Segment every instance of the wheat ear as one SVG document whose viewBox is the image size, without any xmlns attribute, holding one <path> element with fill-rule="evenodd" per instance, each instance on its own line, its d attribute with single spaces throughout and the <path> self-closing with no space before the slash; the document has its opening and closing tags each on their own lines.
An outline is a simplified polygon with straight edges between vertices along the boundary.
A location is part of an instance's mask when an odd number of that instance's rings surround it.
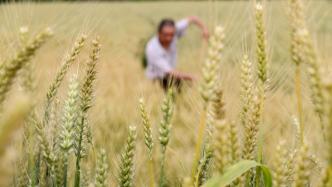
<svg viewBox="0 0 332 187">
<path fill-rule="evenodd" d="M 296 187 L 310 186 L 310 177 L 311 171 L 310 164 L 311 162 L 310 157 L 308 153 L 308 149 L 307 145 L 303 144 L 302 144 L 297 155 L 295 165 L 294 185 Z"/>
<path fill-rule="evenodd" d="M 35 88 L 35 85 L 33 71 L 33 64 L 31 59 L 25 63 L 21 69 L 20 76 L 20 85 L 25 92 L 31 94 Z M 22 47 L 28 44 L 28 37 L 29 31 L 28 27 L 21 27 L 20 30 L 19 34 L 20 40 L 20 46 L 22 46 Z"/>
<path fill-rule="evenodd" d="M 203 71 L 203 82 L 201 86 L 200 91 L 203 101 L 203 111 L 202 111 L 198 128 L 198 134 L 195 149 L 193 166 L 192 167 L 192 179 L 194 179 L 196 175 L 197 168 L 199 164 L 200 159 L 203 146 L 204 135 L 206 130 L 206 125 L 207 121 L 206 120 L 208 112 L 207 113 L 209 103 L 212 98 L 215 91 L 216 85 L 218 79 L 220 67 L 221 59 L 221 53 L 224 47 L 223 41 L 225 36 L 223 27 L 219 26 L 216 26 L 213 34 L 209 40 L 208 55 L 204 64 Z"/>
<path fill-rule="evenodd" d="M 35 36 L 33 40 L 19 50 L 15 57 L 2 65 L 1 64 L 0 71 L 0 106 L 5 101 L 7 92 L 8 92 L 10 88 L 17 73 L 24 65 L 46 41 L 51 35 L 52 33 L 49 28 L 40 33 L 36 36 Z"/>
<path fill-rule="evenodd" d="M 119 177 L 119 186 L 122 187 L 131 187 L 133 184 L 134 165 L 134 161 L 136 138 L 136 127 L 132 126 L 129 129 L 129 133 L 125 147 L 121 157 L 121 161 Z"/>
<path fill-rule="evenodd" d="M 171 125 L 171 121 L 173 113 L 173 91 L 170 89 L 165 97 L 162 105 L 161 108 L 163 116 L 161 122 L 160 121 L 159 136 L 159 140 L 161 147 L 160 171 L 159 184 L 159 186 L 165 186 L 166 184 L 165 168 L 166 156 L 166 150 L 169 142 L 170 136 Z"/>
<path fill-rule="evenodd" d="M 267 60 L 266 43 L 265 28 L 263 16 L 264 7 L 261 3 L 257 3 L 255 7 L 256 27 L 256 41 L 257 45 L 256 50 L 258 69 L 258 77 L 262 84 L 265 86 L 267 79 L 268 81 L 267 70 Z"/>
<path fill-rule="evenodd" d="M 327 166 L 323 169 L 322 174 L 322 176 L 319 182 L 319 187 L 327 187 L 332 186 L 332 83 L 330 79 L 324 86 L 327 93 L 327 113 L 327 122 L 326 126 L 327 126 L 326 130 L 327 146 Z"/>
<path fill-rule="evenodd" d="M 81 35 L 76 41 L 72 49 L 68 55 L 64 58 L 64 61 L 60 69 L 57 73 L 54 80 L 53 81 L 49 87 L 46 96 L 46 106 L 44 112 L 44 119 L 43 123 L 45 126 L 48 122 L 49 118 L 49 112 L 51 105 L 52 102 L 57 93 L 60 86 L 70 66 L 77 58 L 82 48 L 83 48 L 86 37 L 85 35 Z"/>
<path fill-rule="evenodd" d="M 241 123 L 243 127 L 247 126 L 249 121 L 249 115 L 250 107 L 253 102 L 253 85 L 254 81 L 253 76 L 253 65 L 249 60 L 248 55 L 245 54 L 241 63 L 241 108 L 240 117 Z"/>
<path fill-rule="evenodd" d="M 288 183 L 287 164 L 287 160 L 289 151 L 286 148 L 286 141 L 280 141 L 276 149 L 277 153 L 276 157 L 274 161 L 274 170 L 273 175 L 274 180 L 273 181 L 274 186 L 285 186 L 289 185 Z"/>
<path fill-rule="evenodd" d="M 208 179 L 209 177 L 209 171 L 213 157 L 213 151 L 209 145 L 205 148 L 203 156 L 201 160 L 200 161 L 194 185 L 196 187 L 202 186 Z"/>
<path fill-rule="evenodd" d="M 87 155 L 87 143 L 91 142 L 91 138 L 88 125 L 87 114 L 89 109 L 92 105 L 93 95 L 93 85 L 96 78 L 96 67 L 99 57 L 100 50 L 100 46 L 98 38 L 92 41 L 92 51 L 89 60 L 87 64 L 88 66 L 80 91 L 80 100 L 78 125 L 75 128 L 74 134 L 75 138 L 74 144 L 76 157 L 76 164 L 75 179 L 74 186 L 77 187 L 80 185 L 80 175 L 81 169 L 80 164 L 81 158 Z"/>
<path fill-rule="evenodd" d="M 148 151 L 149 163 L 150 181 L 150 186 L 152 187 L 155 185 L 154 176 L 154 170 L 153 151 L 153 145 L 154 147 L 153 141 L 151 125 L 151 123 L 147 113 L 145 104 L 143 98 L 140 98 L 139 103 L 139 108 L 142 121 L 144 130 L 144 141 Z"/>
<path fill-rule="evenodd" d="M 324 113 L 323 105 L 324 101 L 322 83 L 321 78 L 319 73 L 317 53 L 313 45 L 312 39 L 306 25 L 306 22 L 304 16 L 303 5 L 302 0 L 289 0 L 290 12 L 291 12 L 292 40 L 291 50 L 292 56 L 293 61 L 296 63 L 297 67 L 296 73 L 297 79 L 299 79 L 300 74 L 299 65 L 303 63 L 307 66 L 306 70 L 309 77 L 309 82 L 311 90 L 311 96 L 315 111 L 320 119 L 320 123 L 323 133 L 324 131 L 323 119 Z M 303 121 L 301 104 L 302 100 L 300 93 L 297 93 L 298 101 L 298 105 L 300 116 L 300 124 L 303 132 Z M 295 83 L 298 84 L 297 89 L 300 89 L 300 80 L 299 80 Z"/>
<path fill-rule="evenodd" d="M 97 159 L 97 165 L 95 181 L 95 186 L 98 187 L 106 187 L 108 186 L 107 181 L 108 169 L 108 165 L 107 161 L 106 152 L 104 149 L 101 149 Z"/>
<path fill-rule="evenodd" d="M 73 149 L 74 141 L 74 129 L 77 124 L 78 124 L 79 100 L 79 86 L 77 78 L 77 76 L 74 76 L 71 80 L 69 86 L 68 98 L 67 99 L 65 103 L 64 110 L 64 112 L 62 124 L 62 128 L 60 134 L 60 140 L 61 138 L 60 146 L 63 156 L 64 169 L 63 170 L 64 174 L 63 178 L 64 182 L 64 187 L 67 186 L 68 161 L 69 154 L 72 149 Z"/>
</svg>

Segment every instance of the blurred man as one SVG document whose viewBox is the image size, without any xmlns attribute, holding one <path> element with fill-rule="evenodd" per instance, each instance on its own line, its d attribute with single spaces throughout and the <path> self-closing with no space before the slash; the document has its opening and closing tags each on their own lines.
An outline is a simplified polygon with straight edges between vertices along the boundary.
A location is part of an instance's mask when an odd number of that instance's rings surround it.
<svg viewBox="0 0 332 187">
<path fill-rule="evenodd" d="M 185 32 L 189 25 L 193 24 L 201 29 L 203 38 L 207 39 L 209 35 L 207 27 L 196 17 L 192 16 L 181 20 L 175 23 L 173 19 L 163 19 L 160 23 L 158 27 L 158 31 L 157 35 L 150 39 L 146 46 L 145 53 L 147 60 L 146 76 L 150 79 L 159 81 L 164 90 L 167 90 L 170 86 L 174 86 L 179 89 L 183 81 L 187 81 L 191 82 L 193 80 L 193 76 L 187 73 L 181 72 L 176 70 L 176 63 L 177 51 L 176 47 L 177 43 L 177 39 L 183 36 Z"/>
</svg>

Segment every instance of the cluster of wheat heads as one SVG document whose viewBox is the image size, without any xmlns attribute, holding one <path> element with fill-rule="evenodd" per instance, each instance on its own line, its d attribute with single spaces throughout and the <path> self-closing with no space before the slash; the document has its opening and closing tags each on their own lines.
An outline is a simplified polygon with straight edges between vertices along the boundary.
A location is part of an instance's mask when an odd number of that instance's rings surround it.
<svg viewBox="0 0 332 187">
<path fill-rule="evenodd" d="M 76 74 L 71 74 L 66 98 L 61 106 L 58 91 L 66 78 L 70 68 L 77 60 L 88 39 L 85 35 L 78 37 L 72 48 L 66 56 L 47 92 L 43 106 L 39 107 L 24 100 L 18 102 L 12 110 L 2 107 L 7 98 L 7 93 L 18 76 L 22 87 L 30 95 L 34 88 L 31 59 L 42 45 L 52 35 L 49 29 L 44 30 L 30 40 L 26 29 L 22 28 L 20 45 L 17 54 L 11 59 L 2 63 L 0 67 L 0 157 L 5 151 L 5 146 L 20 123 L 24 125 L 23 153 L 18 161 L 18 169 L 13 178 L 12 186 L 83 186 L 118 186 L 123 187 L 140 186 L 135 181 L 135 160 L 138 134 L 143 132 L 147 161 L 148 174 L 144 176 L 145 186 L 171 186 L 175 184 L 187 187 L 211 186 L 292 186 L 296 187 L 313 186 L 332 187 L 332 80 L 323 83 L 319 70 L 318 54 L 315 50 L 311 36 L 306 24 L 301 0 L 289 0 L 291 31 L 290 29 L 291 40 L 290 53 L 296 69 L 294 82 L 296 91 L 298 113 L 293 123 L 297 127 L 296 144 L 292 144 L 289 139 L 280 137 L 280 143 L 276 147 L 272 165 L 268 167 L 259 136 L 264 122 L 265 102 L 268 98 L 269 86 L 268 52 L 264 6 L 258 2 L 254 7 L 255 23 L 255 42 L 256 46 L 255 55 L 244 54 L 241 63 L 241 94 L 239 99 L 241 103 L 239 125 L 228 117 L 223 87 L 220 83 L 220 71 L 223 60 L 224 39 L 227 35 L 222 26 L 217 26 L 209 41 L 208 53 L 203 69 L 203 78 L 200 88 L 202 106 L 195 148 L 192 154 L 192 167 L 187 176 L 179 176 L 180 181 L 174 182 L 168 175 L 168 157 L 170 150 L 169 144 L 172 136 L 172 120 L 177 96 L 172 90 L 168 91 L 161 105 L 161 118 L 158 124 L 157 134 L 153 134 L 155 130 L 143 98 L 139 99 L 139 112 L 142 126 L 130 126 L 127 137 L 118 161 L 118 173 L 110 174 L 110 156 L 106 150 L 100 148 L 94 164 L 88 161 L 91 150 L 95 146 L 89 120 L 89 110 L 93 104 L 94 86 L 96 75 L 96 66 L 99 60 L 100 46 L 98 38 L 92 40 L 90 53 L 84 74 L 81 78 Z M 303 132 L 305 125 L 302 102 L 301 72 L 303 68 L 307 73 L 312 97 L 313 109 L 317 115 L 325 137 L 326 160 L 318 160 L 311 151 Z M 312 172 L 315 167 L 320 168 L 319 178 L 314 178 Z M 115 175 L 119 181 L 110 181 L 110 175 Z M 0 170 L 1 176 L 6 174 Z M 254 61 L 250 56 L 256 56 Z"/>
<path fill-rule="evenodd" d="M 297 186 L 319 186 L 326 187 L 331 186 L 331 120 L 331 83 L 323 84 L 319 72 L 318 55 L 314 48 L 310 33 L 306 27 L 304 13 L 301 0 L 289 0 L 291 31 L 291 39 L 290 53 L 296 67 L 295 77 L 294 81 L 298 105 L 298 114 L 293 121 L 298 130 L 294 136 L 296 140 L 294 145 L 286 138 L 280 137 L 280 143 L 275 151 L 275 157 L 272 165 L 268 168 L 263 153 L 262 143 L 258 140 L 261 127 L 264 123 L 264 104 L 269 91 L 269 72 L 265 24 L 265 7 L 260 3 L 255 4 L 254 8 L 256 36 L 256 57 L 254 61 L 250 59 L 248 54 L 244 54 L 241 64 L 241 98 L 240 125 L 238 126 L 227 118 L 222 86 L 219 75 L 222 58 L 224 31 L 222 27 L 217 26 L 214 33 L 210 38 L 207 58 L 203 68 L 203 82 L 200 90 L 203 104 L 197 135 L 196 147 L 193 157 L 193 165 L 191 175 L 183 179 L 183 186 Z M 300 72 L 302 68 L 306 70 L 312 95 L 313 110 L 317 115 L 325 137 L 326 150 L 327 156 L 326 160 L 318 160 L 308 145 L 309 140 L 304 137 L 304 125 L 302 104 Z M 160 172 L 162 177 L 166 177 L 163 172 L 165 163 L 164 153 L 160 160 L 160 167 L 156 166 L 152 155 L 154 147 L 149 118 L 141 101 L 140 106 L 146 145 L 150 162 L 150 177 L 151 185 L 155 185 L 153 172 Z M 167 134 L 167 138 L 160 135 L 159 140 L 169 140 L 169 128 L 163 124 L 168 118 L 163 119 L 160 132 Z M 320 168 L 323 172 L 318 178 L 313 176 L 313 168 Z M 165 144 L 160 143 L 162 154 L 165 149 Z M 245 133 L 241 135 L 239 128 Z M 166 186 L 163 182 L 158 186 Z"/>
<path fill-rule="evenodd" d="M 83 163 L 83 159 L 87 156 L 92 137 L 87 116 L 89 109 L 92 105 L 93 97 L 93 86 L 96 75 L 96 65 L 99 59 L 100 45 L 97 37 L 91 43 L 91 52 L 87 64 L 85 76 L 80 79 L 77 74 L 72 75 L 69 85 L 67 97 L 64 102 L 64 106 L 60 108 L 58 103 L 57 92 L 67 73 L 71 65 L 78 60 L 77 58 L 87 39 L 84 34 L 78 38 L 70 52 L 65 56 L 62 64 L 47 92 L 45 104 L 42 110 L 42 114 L 39 114 L 37 106 L 33 106 L 26 119 L 24 125 L 23 156 L 19 162 L 19 168 L 14 181 L 14 186 L 65 186 L 70 185 L 79 186 L 88 181 L 81 167 Z M 102 186 L 106 184 L 106 177 L 103 177 L 107 171 L 107 161 L 104 151 L 101 151 L 97 163 L 95 183 Z M 31 77 L 26 75 L 31 68 L 22 65 L 24 72 L 24 78 Z M 22 58 L 29 61 L 29 56 Z M 74 178 L 69 174 L 74 171 Z"/>
<path fill-rule="evenodd" d="M 84 34 L 78 38 L 70 52 L 66 55 L 60 68 L 49 88 L 47 93 L 44 107 L 42 107 L 42 114 L 39 114 L 39 109 L 35 102 L 28 102 L 27 99 L 20 99 L 16 104 L 14 109 L 9 108 L 7 112 L 2 106 L 1 125 L 1 152 L 1 156 L 5 151 L 5 147 L 13 133 L 17 129 L 19 124 L 23 124 L 24 134 L 22 149 L 22 155 L 18 161 L 18 168 L 11 185 L 16 186 L 83 186 L 88 184 L 91 179 L 87 179 L 86 173 L 81 169 L 89 152 L 89 147 L 92 143 L 92 137 L 88 119 L 88 112 L 93 103 L 93 87 L 96 76 L 96 66 L 99 59 L 100 47 L 98 38 L 91 41 L 91 52 L 89 58 L 87 59 L 86 72 L 82 78 L 79 78 L 77 74 L 72 75 L 69 85 L 67 97 L 64 102 L 64 106 L 60 108 L 58 103 L 57 93 L 71 65 L 76 61 L 87 39 Z M 27 93 L 30 97 L 34 89 L 33 84 L 31 61 L 36 52 L 48 39 L 52 34 L 51 29 L 45 29 L 35 36 L 29 39 L 27 29 L 22 28 L 20 35 L 20 44 L 16 55 L 11 59 L 2 63 L 0 69 L 0 73 L 1 107 L 6 100 L 7 93 L 10 89 L 16 77 L 19 77 L 20 85 Z M 95 178 L 94 182 L 96 186 L 108 186 L 107 181 L 108 163 L 105 151 L 102 149 L 97 159 L 97 166 L 95 170 Z M 6 173 L 6 171 L 1 171 L 1 173 Z M 70 175 L 74 172 L 74 176 Z"/>
<path fill-rule="evenodd" d="M 24 136 L 22 144 L 22 155 L 17 162 L 18 168 L 13 177 L 12 186 L 90 186 L 90 185 L 102 187 L 109 186 L 108 180 L 109 176 L 109 162 L 106 151 L 101 148 L 95 162 L 96 164 L 88 165 L 88 155 L 93 147 L 92 132 L 88 116 L 89 110 L 93 106 L 94 84 L 96 77 L 96 67 L 98 63 L 101 48 L 98 37 L 91 41 L 89 58 L 87 59 L 85 72 L 83 76 L 79 77 L 77 72 L 70 76 L 67 95 L 63 102 L 63 106 L 60 106 L 60 98 L 57 94 L 67 75 L 71 66 L 78 61 L 78 57 L 84 47 L 87 40 L 87 35 L 81 35 L 76 40 L 72 48 L 64 57 L 62 64 L 50 85 L 46 94 L 44 105 L 40 108 L 33 102 L 31 103 L 24 100 L 18 102 L 14 109 L 10 109 L 2 116 L 1 123 L 1 146 L 0 153 L 5 153 L 5 145 L 10 138 L 10 136 L 17 128 L 19 124 L 23 124 Z M 20 85 L 29 96 L 34 90 L 33 84 L 31 58 L 51 34 L 49 29 L 43 31 L 35 37 L 31 42 L 27 42 L 28 34 L 26 29 L 22 29 L 20 37 L 22 38 L 20 47 L 21 47 L 14 59 L 1 65 L 1 79 L 2 101 L 3 103 L 15 76 L 19 76 Z M 133 166 L 133 161 L 135 149 L 136 135 L 136 127 L 130 127 L 128 138 L 123 150 L 119 172 L 119 186 L 132 186 L 132 178 L 134 173 Z M 94 171 L 94 176 L 86 172 L 88 171 Z"/>
<path fill-rule="evenodd" d="M 28 102 L 22 100 L 17 103 L 17 108 L 15 109 L 7 109 L 7 107 L 4 107 L 4 103 L 8 97 L 8 93 L 13 85 L 15 79 L 19 73 L 20 70 L 29 63 L 30 60 L 48 39 L 52 34 L 51 30 L 48 28 L 38 34 L 28 41 L 18 49 L 16 53 L 12 58 L 5 61 L 1 63 L 0 68 L 0 77 L 1 81 L 0 85 L 1 95 L 1 123 L 0 130 L 1 134 L 0 137 L 1 141 L 0 150 L 0 156 L 2 156 L 5 151 L 6 145 L 9 141 L 12 134 L 16 131 L 19 126 L 21 120 L 27 115 L 28 111 L 27 107 L 30 108 Z M 6 171 L 1 171 L 1 176 L 5 176 Z"/>
</svg>

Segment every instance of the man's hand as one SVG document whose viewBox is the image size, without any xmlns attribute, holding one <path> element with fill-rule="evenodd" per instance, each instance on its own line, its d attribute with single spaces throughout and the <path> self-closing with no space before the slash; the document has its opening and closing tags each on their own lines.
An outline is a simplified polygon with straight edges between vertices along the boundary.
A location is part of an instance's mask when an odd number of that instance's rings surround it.
<svg viewBox="0 0 332 187">
<path fill-rule="evenodd" d="M 202 31 L 202 37 L 206 40 L 208 40 L 210 35 L 210 34 L 207 28 L 204 28 Z"/>
<path fill-rule="evenodd" d="M 185 73 L 174 70 L 168 73 L 168 74 L 173 77 L 179 79 L 181 79 L 187 81 L 194 81 L 195 79 L 192 75 Z"/>
<path fill-rule="evenodd" d="M 189 81 L 193 81 L 196 79 L 191 75 L 187 74 L 183 76 L 183 80 Z"/>
</svg>

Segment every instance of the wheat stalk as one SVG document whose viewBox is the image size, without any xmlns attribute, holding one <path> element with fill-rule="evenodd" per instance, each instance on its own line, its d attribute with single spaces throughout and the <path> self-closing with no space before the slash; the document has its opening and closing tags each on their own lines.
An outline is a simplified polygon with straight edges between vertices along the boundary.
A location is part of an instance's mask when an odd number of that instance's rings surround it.
<svg viewBox="0 0 332 187">
<path fill-rule="evenodd" d="M 228 149 L 230 152 L 230 164 L 233 164 L 240 160 L 241 156 L 241 151 L 239 143 L 239 135 L 238 137 L 239 131 L 235 123 L 234 122 L 230 122 L 229 129 L 229 139 L 230 139 L 228 144 L 229 148 Z"/>
<path fill-rule="evenodd" d="M 49 112 L 51 105 L 52 102 L 57 93 L 60 86 L 71 64 L 75 61 L 84 45 L 85 39 L 86 41 L 86 37 L 87 36 L 83 35 L 78 38 L 69 54 L 65 57 L 64 61 L 60 69 L 57 73 L 54 80 L 49 87 L 48 91 L 46 95 L 46 106 L 44 112 L 44 120 L 43 122 L 45 126 L 48 122 L 49 118 Z"/>
<path fill-rule="evenodd" d="M 322 130 L 324 132 L 323 118 L 324 114 L 323 105 L 324 102 L 322 84 L 321 78 L 319 73 L 317 53 L 314 48 L 311 36 L 306 26 L 303 9 L 302 0 L 290 0 L 289 4 L 291 15 L 291 22 L 292 30 L 291 34 L 292 40 L 291 51 L 293 60 L 297 66 L 296 73 L 296 83 L 299 115 L 301 128 L 303 129 L 302 103 L 300 82 L 300 64 L 304 64 L 308 66 L 306 69 L 309 77 L 309 82 L 311 90 L 311 95 L 312 101 L 314 105 L 315 111 L 319 117 Z"/>
<path fill-rule="evenodd" d="M 327 136 L 328 144 L 328 148 L 327 150 L 329 154 L 328 155 L 328 173 L 329 183 L 328 183 L 331 187 L 332 183 L 332 85 L 331 83 L 328 87 L 329 93 L 329 116 L 328 127 L 327 132 L 328 132 Z"/>
<path fill-rule="evenodd" d="M 25 63 L 21 69 L 20 76 L 21 80 L 20 81 L 20 85 L 25 92 L 31 94 L 35 88 L 35 85 L 33 71 L 33 67 L 32 60 L 30 59 Z M 28 44 L 28 37 L 29 31 L 28 27 L 21 27 L 20 30 L 19 34 L 20 42 L 20 46 L 22 47 Z"/>
<path fill-rule="evenodd" d="M 195 181 L 194 186 L 198 187 L 201 186 L 208 180 L 209 176 L 209 171 L 213 157 L 213 150 L 208 146 L 207 146 L 204 151 L 204 153 L 202 158 L 200 161 Z"/>
<path fill-rule="evenodd" d="M 217 122 L 214 134 L 215 138 L 214 151 L 214 160 L 216 165 L 216 169 L 219 173 L 223 173 L 225 168 L 226 168 L 229 163 L 229 150 L 227 144 L 228 142 L 228 138 L 227 134 L 228 128 L 227 128 L 229 124 L 228 123 L 226 120 L 222 120 Z"/>
<path fill-rule="evenodd" d="M 165 97 L 162 105 L 161 108 L 163 116 L 161 122 L 160 121 L 159 136 L 159 140 L 161 147 L 161 154 L 160 167 L 160 171 L 159 186 L 165 186 L 166 184 L 165 168 L 166 152 L 167 146 L 169 142 L 170 136 L 171 125 L 171 121 L 173 113 L 173 100 L 174 94 L 173 96 L 173 91 L 170 89 Z"/>
<path fill-rule="evenodd" d="M 300 66 L 304 61 L 304 57 L 302 48 L 303 46 L 303 39 L 300 34 L 300 31 L 305 28 L 305 23 L 302 1 L 300 0 L 289 0 L 288 3 L 288 11 L 290 20 L 291 32 L 291 48 L 290 46 L 292 61 L 297 65 L 295 66 Z"/>
<path fill-rule="evenodd" d="M 327 93 L 327 113 L 326 111 L 327 117 L 326 131 L 327 145 L 327 166 L 323 169 L 320 181 L 319 182 L 319 187 L 328 187 L 332 185 L 332 139 L 332 85 L 331 80 L 327 80 L 329 81 L 324 85 Z"/>
<path fill-rule="evenodd" d="M 143 98 L 140 98 L 139 103 L 139 108 L 142 121 L 144 129 L 144 140 L 146 147 L 148 151 L 149 163 L 150 181 L 150 186 L 153 187 L 155 183 L 154 178 L 154 170 L 153 151 L 153 139 L 152 134 L 151 123 L 147 113 Z"/>
<path fill-rule="evenodd" d="M 248 123 L 250 106 L 253 102 L 253 82 L 254 84 L 253 75 L 253 65 L 249 60 L 248 55 L 245 54 L 241 63 L 241 106 L 240 119 L 243 127 L 247 126 Z"/>
<path fill-rule="evenodd" d="M 245 129 L 245 137 L 243 155 L 242 155 L 244 159 L 255 159 L 255 154 L 257 138 L 257 134 L 259 129 L 258 127 L 260 122 L 261 112 L 261 96 L 262 98 L 261 92 L 257 93 L 253 86 L 252 64 L 249 60 L 247 55 L 244 55 L 241 68 L 241 93 L 242 105 L 241 118 L 241 122 Z M 258 95 L 254 96 L 255 91 Z"/>
<path fill-rule="evenodd" d="M 241 106 L 240 117 L 241 123 L 245 131 L 244 138 L 242 154 L 242 159 L 254 160 L 256 156 L 257 144 L 257 136 L 259 128 L 261 114 L 264 100 L 263 96 L 264 92 L 261 91 L 265 88 L 261 88 L 263 87 L 262 80 L 258 87 L 259 93 L 254 86 L 253 64 L 251 63 L 247 54 L 245 54 L 242 61 L 241 68 Z M 252 179 L 253 175 L 252 169 L 247 175 L 246 180 L 247 178 L 247 183 Z"/>
<path fill-rule="evenodd" d="M 23 47 L 17 53 L 14 57 L 14 58 L 3 64 L 0 68 L 0 106 L 5 101 L 7 92 L 8 92 L 10 88 L 17 73 L 24 65 L 46 41 L 52 34 L 51 30 L 48 28 L 41 32 L 36 36 L 35 36 L 33 40 Z"/>
<path fill-rule="evenodd" d="M 130 127 L 129 128 L 129 133 L 125 147 L 121 157 L 121 162 L 119 176 L 119 186 L 122 187 L 129 187 L 133 186 L 133 182 L 134 168 L 134 157 L 135 153 L 136 133 L 136 127 L 132 126 Z"/>
<path fill-rule="evenodd" d="M 107 184 L 108 166 L 106 154 L 106 151 L 103 149 L 102 149 L 99 154 L 97 160 L 97 164 L 95 184 L 96 187 L 104 187 L 108 186 Z"/>
<path fill-rule="evenodd" d="M 56 178 L 55 183 L 57 186 L 64 186 L 64 156 L 60 151 L 57 156 L 57 160 L 56 160 L 54 165 L 55 169 L 53 170 L 55 170 L 55 174 Z"/>
<path fill-rule="evenodd" d="M 277 153 L 276 157 L 274 161 L 274 177 L 273 175 L 274 181 L 274 186 L 277 186 L 284 187 L 288 185 L 288 180 L 287 165 L 288 151 L 286 148 L 286 141 L 280 141 L 276 149 Z"/>
<path fill-rule="evenodd" d="M 312 43 L 312 40 L 308 31 L 304 30 L 303 29 L 304 44 L 304 53 L 306 57 L 305 61 L 308 67 L 307 68 L 307 72 L 309 76 L 309 80 L 311 91 L 311 95 L 313 103 L 315 108 L 315 112 L 317 113 L 320 120 L 322 131 L 323 133 L 324 131 L 323 119 L 324 113 L 324 108 L 323 104 L 324 102 L 322 82 L 319 71 L 319 68 L 317 54 Z"/>
<path fill-rule="evenodd" d="M 70 81 L 68 95 L 68 97 L 65 103 L 64 110 L 62 125 L 62 130 L 61 128 L 60 136 L 61 140 L 60 147 L 64 152 L 69 152 L 72 147 L 73 147 L 74 141 L 73 139 L 74 135 L 74 128 L 77 124 L 78 115 L 79 93 L 79 85 L 78 83 L 77 76 L 73 76 Z"/>
<path fill-rule="evenodd" d="M 151 124 L 150 120 L 147 113 L 143 98 L 140 98 L 139 103 L 139 108 L 142 121 L 144 129 L 144 141 L 146 146 L 148 150 L 148 154 L 150 159 L 152 159 L 153 143 L 152 133 Z"/>
<path fill-rule="evenodd" d="M 226 166 L 227 166 L 229 159 L 229 150 L 227 145 L 229 136 L 227 136 L 229 128 L 229 124 L 225 118 L 225 113 L 223 97 L 223 93 L 221 89 L 222 88 L 218 88 L 215 93 L 214 98 L 211 103 L 212 113 L 214 124 L 215 129 L 213 133 L 214 139 L 214 160 L 216 165 L 216 169 L 219 173 L 223 173 Z"/>
<path fill-rule="evenodd" d="M 302 144 L 297 155 L 295 165 L 294 185 L 296 187 L 310 186 L 310 173 L 311 175 L 310 169 L 311 171 L 310 164 L 310 160 L 308 152 L 308 148 L 307 145 L 303 144 Z"/>
<path fill-rule="evenodd" d="M 26 158 L 22 159 L 19 163 L 18 171 L 17 171 L 18 173 L 16 177 L 17 178 L 17 182 L 15 182 L 15 185 L 19 187 L 24 187 L 29 185 L 28 164 L 28 160 L 29 159 Z"/>
<path fill-rule="evenodd" d="M 198 134 L 196 144 L 195 151 L 194 160 L 192 168 L 192 178 L 194 179 L 196 175 L 197 167 L 198 167 L 202 149 L 203 145 L 204 134 L 206 129 L 206 122 L 208 106 L 212 98 L 215 91 L 216 85 L 219 75 L 221 59 L 221 53 L 224 47 L 223 41 L 225 36 L 223 27 L 219 26 L 216 26 L 213 35 L 210 37 L 209 42 L 208 55 L 205 62 L 203 69 L 203 82 L 201 86 L 200 91 L 203 101 L 203 110 L 201 114 L 198 130 Z"/>
<path fill-rule="evenodd" d="M 81 187 L 89 187 L 90 184 L 91 186 L 90 181 L 90 173 L 91 173 L 89 168 L 88 167 L 84 167 L 86 168 L 82 169 L 82 174 L 81 179 L 82 177 L 80 184 Z M 108 173 L 108 170 L 107 171 Z M 107 178 L 106 179 L 107 181 Z"/>
<path fill-rule="evenodd" d="M 264 88 L 266 83 L 268 79 L 267 72 L 267 59 L 266 44 L 265 27 L 263 17 L 263 12 L 264 8 L 262 4 L 260 3 L 256 3 L 255 9 L 256 27 L 256 41 L 257 45 L 256 50 L 258 69 L 258 77 L 261 82 L 262 83 Z"/>
<path fill-rule="evenodd" d="M 225 36 L 223 27 L 219 26 L 217 26 L 214 31 L 214 33 L 209 40 L 208 56 L 204 64 L 203 71 L 203 83 L 202 83 L 200 91 L 201 91 L 201 95 L 205 103 L 205 108 L 206 106 L 209 101 L 213 96 L 214 91 L 216 87 L 216 84 L 219 74 L 221 59 L 221 54 L 224 47 L 223 41 Z"/>
<path fill-rule="evenodd" d="M 245 136 L 242 158 L 246 160 L 255 160 L 257 151 L 257 137 L 259 129 L 261 114 L 261 101 L 257 96 L 255 97 L 254 97 L 252 105 L 253 105 L 250 109 L 250 116 L 248 124 L 245 127 Z M 252 170 L 251 171 L 247 173 L 247 182 L 251 182 L 253 175 L 254 177 Z M 258 179 L 256 177 L 256 183 Z"/>
<path fill-rule="evenodd" d="M 302 12 L 303 7 L 302 2 L 297 0 L 289 0 L 289 10 L 291 26 L 291 44 L 290 49 L 292 60 L 296 66 L 295 75 L 295 87 L 297 102 L 297 107 L 298 115 L 301 131 L 301 142 L 303 142 L 303 133 L 304 129 L 303 114 L 302 94 L 301 81 L 301 65 L 303 64 L 304 60 L 303 49 L 302 51 L 303 44 L 303 40 L 299 32 L 300 29 L 305 27 L 303 11 Z"/>
<path fill-rule="evenodd" d="M 41 164 L 40 167 L 40 171 L 39 175 L 40 173 L 38 180 L 39 178 L 38 182 L 38 186 L 45 187 L 47 186 L 47 166 L 45 164 Z"/>
<path fill-rule="evenodd" d="M 76 162 L 75 183 L 74 187 L 78 187 L 80 183 L 80 174 L 81 170 L 80 165 L 80 161 L 82 157 L 86 156 L 87 152 L 87 143 L 91 141 L 89 129 L 87 122 L 87 113 L 92 104 L 93 94 L 93 87 L 94 81 L 96 77 L 96 65 L 99 58 L 100 46 L 98 38 L 92 41 L 92 51 L 88 63 L 88 67 L 86 71 L 86 74 L 83 80 L 83 83 L 80 90 L 80 100 L 78 125 L 75 128 L 74 134 L 75 138 L 74 144 L 76 157 Z"/>
<path fill-rule="evenodd" d="M 64 182 L 64 186 L 67 186 L 67 180 L 68 160 L 69 154 L 73 147 L 74 143 L 74 129 L 77 124 L 78 126 L 79 98 L 79 86 L 77 78 L 77 76 L 74 76 L 71 80 L 69 86 L 68 98 L 67 99 L 65 103 L 64 110 L 63 120 L 62 124 L 62 128 L 59 137 L 60 135 L 61 143 L 60 141 L 60 146 L 63 156 L 64 169 L 63 170 L 64 174 L 63 178 Z"/>
</svg>

